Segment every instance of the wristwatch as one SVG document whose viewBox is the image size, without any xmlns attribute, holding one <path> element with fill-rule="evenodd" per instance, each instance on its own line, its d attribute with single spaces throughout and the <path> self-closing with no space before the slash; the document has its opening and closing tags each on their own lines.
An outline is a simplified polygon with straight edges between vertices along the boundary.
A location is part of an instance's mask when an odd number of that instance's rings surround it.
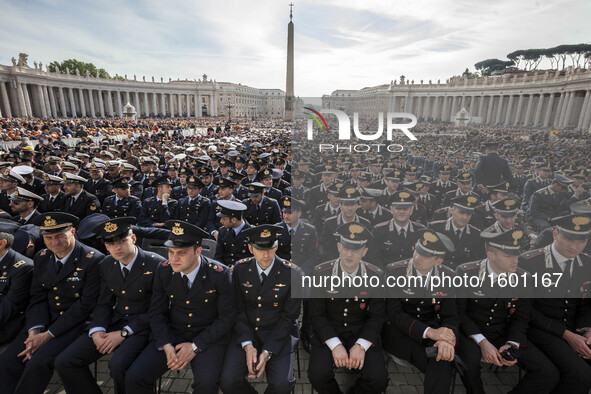
<svg viewBox="0 0 591 394">
<path fill-rule="evenodd" d="M 127 338 L 129 335 L 130 334 L 128 330 L 124 328 L 120 331 L 120 335 L 124 338 Z"/>
<path fill-rule="evenodd" d="M 192 349 L 195 354 L 197 354 L 201 351 L 200 350 L 195 344 L 196 343 L 191 343 Z"/>
<path fill-rule="evenodd" d="M 263 350 L 262 353 L 265 353 L 267 356 L 267 361 L 270 360 L 271 356 L 272 358 L 272 353 L 267 350 Z"/>
</svg>

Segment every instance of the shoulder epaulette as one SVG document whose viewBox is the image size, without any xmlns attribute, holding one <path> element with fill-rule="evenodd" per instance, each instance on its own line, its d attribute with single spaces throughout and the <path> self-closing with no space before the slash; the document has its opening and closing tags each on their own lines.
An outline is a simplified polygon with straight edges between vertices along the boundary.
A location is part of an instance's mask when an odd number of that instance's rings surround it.
<svg viewBox="0 0 591 394">
<path fill-rule="evenodd" d="M 320 264 L 315 267 L 315 271 L 318 273 L 325 271 L 329 269 L 332 269 L 334 264 L 336 260 L 331 260 Z"/>
<path fill-rule="evenodd" d="M 383 269 L 372 264 L 364 261 L 366 268 L 373 272 L 378 274 L 379 275 L 383 275 L 384 272 Z"/>
</svg>

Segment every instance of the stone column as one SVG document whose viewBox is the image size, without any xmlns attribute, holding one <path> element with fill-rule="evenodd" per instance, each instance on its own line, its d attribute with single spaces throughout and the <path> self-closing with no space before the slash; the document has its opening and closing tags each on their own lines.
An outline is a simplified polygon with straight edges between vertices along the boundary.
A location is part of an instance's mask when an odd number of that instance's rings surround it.
<svg viewBox="0 0 591 394">
<path fill-rule="evenodd" d="M 541 93 L 538 98 L 536 106 L 536 110 L 534 118 L 534 122 L 533 126 L 536 127 L 540 125 L 542 109 L 544 102 L 544 95 L 545 94 Z"/>
<path fill-rule="evenodd" d="M 567 107 L 566 106 L 566 111 L 564 119 L 562 123 L 562 127 L 568 127 L 574 106 L 574 104 L 576 97 L 576 92 L 574 91 L 573 90 L 570 94 Z"/>
<path fill-rule="evenodd" d="M 17 87 L 18 95 L 19 101 L 18 99 L 19 105 L 19 109 L 18 114 L 20 117 L 24 117 L 28 116 L 27 113 L 27 107 L 25 101 L 24 90 L 23 85 L 22 83 L 18 83 Z"/>
<path fill-rule="evenodd" d="M 38 110 L 40 111 L 39 113 L 42 118 L 47 118 L 48 116 L 45 104 L 45 98 L 43 92 L 42 86 L 40 85 L 36 85 L 36 99 Z"/>
<path fill-rule="evenodd" d="M 79 95 L 79 99 L 82 117 L 86 117 L 86 107 L 84 99 L 84 90 L 82 89 L 78 89 Z"/>
<path fill-rule="evenodd" d="M 152 114 L 155 116 L 158 114 L 157 105 L 157 98 L 156 93 L 152 93 L 152 111 L 149 113 Z M 148 93 L 145 94 L 148 95 Z"/>
<path fill-rule="evenodd" d="M 107 108 L 109 116 L 113 117 L 114 115 L 113 100 L 112 93 L 109 89 L 107 92 Z"/>
<path fill-rule="evenodd" d="M 541 126 L 545 128 L 549 126 L 550 119 L 552 114 L 554 101 L 555 99 L 555 94 L 551 93 L 549 97 L 548 105 L 547 105 L 543 123 Z"/>
<path fill-rule="evenodd" d="M 506 113 L 505 117 L 504 122 L 505 125 L 509 125 L 510 123 L 514 99 L 514 95 L 510 95 Z"/>
<path fill-rule="evenodd" d="M 174 117 L 174 105 L 173 94 L 169 94 L 169 114 L 171 118 Z"/>
<path fill-rule="evenodd" d="M 148 102 L 148 93 L 146 92 L 142 92 L 144 101 L 143 99 L 144 115 L 149 117 L 150 113 Z"/>
<path fill-rule="evenodd" d="M 434 105 L 433 103 L 434 109 L 433 116 L 433 120 L 440 120 L 439 116 L 439 112 L 440 104 L 441 97 L 438 96 L 434 98 Z"/>
<path fill-rule="evenodd" d="M 27 84 L 23 84 L 23 90 L 25 99 L 25 103 L 27 110 L 28 116 L 33 117 L 34 117 L 31 98 L 28 91 Z"/>
<path fill-rule="evenodd" d="M 70 109 L 73 117 L 77 117 L 76 103 L 74 97 L 73 88 L 68 88 L 69 99 L 70 105 Z"/>
<path fill-rule="evenodd" d="M 483 111 L 484 111 L 484 100 L 485 96 L 484 95 L 480 95 L 482 96 L 479 96 L 479 104 L 478 108 L 477 117 L 481 117 L 482 119 L 482 124 L 486 123 L 485 122 L 485 119 Z"/>
<path fill-rule="evenodd" d="M 55 93 L 53 87 L 49 87 L 45 86 L 46 95 L 49 97 L 49 101 L 52 117 L 58 118 L 57 104 L 56 106 Z"/>
<path fill-rule="evenodd" d="M 417 111 L 416 115 L 418 119 L 423 119 L 423 113 L 424 101 L 424 97 L 421 96 L 417 98 Z"/>
<path fill-rule="evenodd" d="M 177 97 L 178 111 L 177 111 L 179 116 L 183 116 L 182 98 L 182 94 L 178 94 Z"/>
<path fill-rule="evenodd" d="M 589 97 L 591 92 L 588 89 L 585 94 L 583 103 L 581 109 L 581 110 L 577 124 L 577 129 L 580 130 L 583 128 L 583 124 L 588 107 Z"/>
<path fill-rule="evenodd" d="M 450 120 L 451 122 L 451 118 L 456 116 L 457 111 L 458 113 L 457 106 L 458 97 L 452 96 L 451 99 L 451 105 Z"/>
<path fill-rule="evenodd" d="M 106 110 L 105 109 L 105 105 L 103 97 L 103 91 L 99 90 L 98 89 L 97 93 L 99 104 L 99 110 L 101 117 L 105 117 Z"/>
<path fill-rule="evenodd" d="M 131 92 L 127 91 L 125 93 L 125 103 L 122 105 L 127 105 L 127 103 L 130 103 L 130 93 Z"/>
<path fill-rule="evenodd" d="M 185 96 L 186 98 L 186 105 L 187 117 L 188 117 L 192 116 L 190 115 L 191 111 L 190 110 L 191 106 L 191 102 L 190 101 L 191 95 L 187 93 Z"/>
<path fill-rule="evenodd" d="M 530 121 L 534 98 L 533 94 L 530 94 L 528 98 L 528 104 L 527 104 L 525 117 L 523 121 L 523 126 L 527 126 L 528 125 Z"/>
<path fill-rule="evenodd" d="M 488 124 L 491 123 L 492 123 L 492 115 L 494 103 L 494 97 L 492 94 L 489 98 L 489 102 L 488 102 L 486 119 L 484 123 Z"/>
<path fill-rule="evenodd" d="M 66 117 L 67 117 L 67 110 L 64 92 L 64 88 L 62 87 L 58 87 L 59 101 L 60 110 L 61 116 Z"/>
<path fill-rule="evenodd" d="M 584 130 L 586 130 L 591 120 L 591 97 L 590 97 L 587 104 L 584 118 L 581 128 Z M 591 93 L 589 92 L 591 91 L 587 91 L 587 94 Z"/>
<path fill-rule="evenodd" d="M 563 92 L 560 95 L 557 107 L 554 116 L 552 123 L 552 127 L 558 127 L 560 120 L 563 106 L 566 94 L 567 93 Z"/>
<path fill-rule="evenodd" d="M 121 92 L 117 91 L 116 92 L 116 101 L 115 101 L 117 109 L 117 113 L 120 118 L 124 117 L 123 116 L 123 106 L 121 98 Z M 127 95 L 128 97 L 128 92 Z"/>
<path fill-rule="evenodd" d="M 217 96 L 216 92 L 212 92 L 212 93 L 210 96 L 210 107 L 211 115 L 214 116 L 218 116 L 219 112 L 218 111 L 218 103 Z"/>
<path fill-rule="evenodd" d="M 520 93 L 519 98 L 516 113 L 515 118 L 514 125 L 518 125 L 520 121 L 521 117 L 521 112 L 523 104 L 524 95 Z"/>
<path fill-rule="evenodd" d="M 443 100 L 442 108 L 442 113 L 441 120 L 445 122 L 448 121 L 448 106 L 449 108 L 448 101 L 448 97 L 444 95 Z"/>
<path fill-rule="evenodd" d="M 461 101 L 460 106 L 460 110 L 465 107 L 466 97 L 467 96 L 463 95 Z"/>
<path fill-rule="evenodd" d="M 429 119 L 432 115 L 431 113 L 432 107 L 431 98 L 432 97 L 428 96 L 424 98 L 426 99 L 425 106 L 426 107 L 425 114 L 425 119 Z"/>
<path fill-rule="evenodd" d="M 499 100 L 497 111 L 495 119 L 495 124 L 500 124 L 502 115 L 503 107 L 504 96 L 502 95 L 500 95 Z"/>
<path fill-rule="evenodd" d="M 3 106 L 4 106 L 5 115 L 13 117 L 9 99 L 8 92 L 7 90 L 4 82 L 0 82 L 0 93 L 2 97 Z"/>
<path fill-rule="evenodd" d="M 161 114 L 162 116 L 166 116 L 166 106 L 165 95 L 164 93 L 160 93 L 160 107 Z"/>
<path fill-rule="evenodd" d="M 89 91 L 88 89 L 89 100 L 90 112 L 90 116 L 94 118 L 96 117 L 95 106 L 93 94 L 94 94 L 94 91 L 90 89 Z"/>
</svg>

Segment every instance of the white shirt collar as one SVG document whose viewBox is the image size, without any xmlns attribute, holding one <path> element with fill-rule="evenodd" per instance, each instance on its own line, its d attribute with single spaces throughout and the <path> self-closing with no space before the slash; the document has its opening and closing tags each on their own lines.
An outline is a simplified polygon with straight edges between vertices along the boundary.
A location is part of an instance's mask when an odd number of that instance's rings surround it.
<svg viewBox="0 0 591 394">
<path fill-rule="evenodd" d="M 554 244 L 552 244 L 551 247 L 551 251 L 553 256 L 557 262 L 560 268 L 563 273 L 566 268 L 566 261 L 572 259 L 569 259 L 560 254 L 555 248 Z M 573 265 L 575 264 L 571 264 L 570 270 L 570 274 L 572 275 Z"/>
<path fill-rule="evenodd" d="M 75 248 L 75 244 L 74 246 L 70 252 L 63 258 L 59 259 L 54 253 L 54 257 L 56 261 L 60 261 L 65 265 L 67 261 L 73 252 Z"/>
<path fill-rule="evenodd" d="M 342 275 L 351 277 L 352 278 L 356 276 L 358 271 L 359 271 L 359 265 L 358 267 L 354 272 L 350 274 L 344 270 L 342 266 L 339 261 L 339 266 L 341 270 L 342 274 Z"/>
<path fill-rule="evenodd" d="M 126 265 L 122 264 L 119 260 L 120 269 L 127 268 L 130 273 L 131 271 L 131 270 L 138 256 L 139 252 L 137 247 L 135 247 L 135 254 L 133 258 L 129 264 Z"/>
<path fill-rule="evenodd" d="M 188 274 L 181 272 L 181 277 L 187 276 L 188 278 L 188 285 L 190 289 L 195 280 L 201 264 L 201 256 L 199 259 L 199 262 L 197 266 L 193 271 Z"/>
<path fill-rule="evenodd" d="M 233 229 L 233 232 L 234 230 L 236 237 L 244 227 L 245 225 L 245 221 L 243 220 L 241 225 Z"/>
<path fill-rule="evenodd" d="M 266 275 L 268 277 L 274 265 L 274 260 L 267 269 L 263 270 L 259 265 L 257 261 L 256 264 L 256 266 L 259 278 L 260 281 L 261 279 L 261 274 L 264 272 Z"/>
</svg>

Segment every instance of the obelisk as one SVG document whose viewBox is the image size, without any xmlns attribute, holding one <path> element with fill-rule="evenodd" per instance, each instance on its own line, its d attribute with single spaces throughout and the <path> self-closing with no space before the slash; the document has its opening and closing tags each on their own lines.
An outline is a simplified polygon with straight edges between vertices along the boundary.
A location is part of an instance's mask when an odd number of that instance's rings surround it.
<svg viewBox="0 0 591 394">
<path fill-rule="evenodd" d="M 288 25 L 287 59 L 286 87 L 285 108 L 285 116 L 286 120 L 294 120 L 294 106 L 295 102 L 294 91 L 294 25 L 292 19 L 293 17 L 292 8 L 294 4 L 290 2 L 290 21 Z"/>
</svg>

